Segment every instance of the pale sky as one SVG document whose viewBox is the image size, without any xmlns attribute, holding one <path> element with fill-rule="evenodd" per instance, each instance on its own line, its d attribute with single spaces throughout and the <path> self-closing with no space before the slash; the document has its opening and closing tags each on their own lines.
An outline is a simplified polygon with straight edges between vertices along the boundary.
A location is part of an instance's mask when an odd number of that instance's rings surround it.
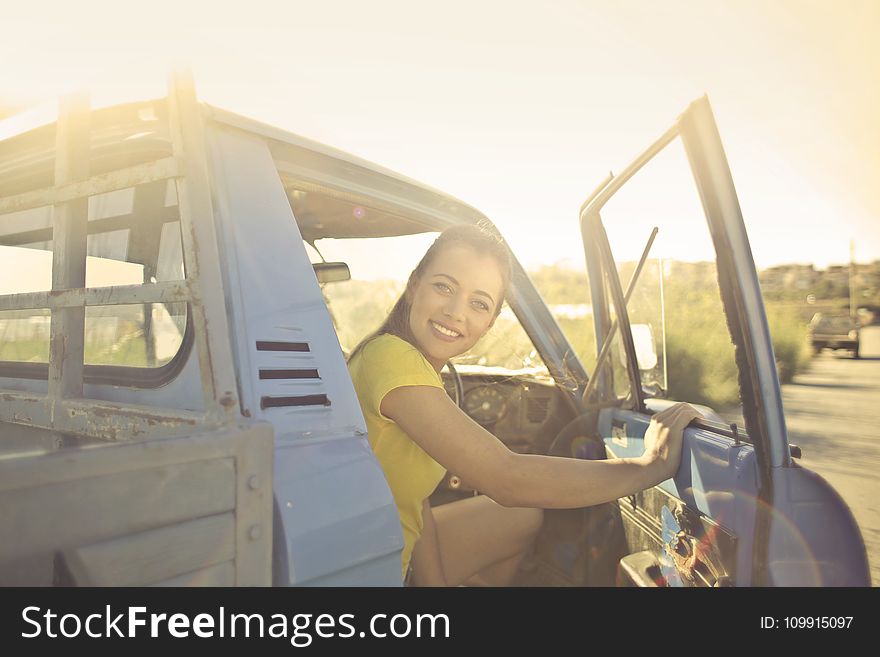
<svg viewBox="0 0 880 657">
<path fill-rule="evenodd" d="M 0 56 L 5 63 L 0 105 L 31 106 L 74 88 L 90 86 L 97 102 L 161 95 L 169 61 L 189 61 L 202 99 L 363 157 L 459 197 L 493 218 L 527 268 L 563 260 L 581 266 L 583 258 L 577 228 L 577 210 L 584 199 L 609 170 L 619 171 L 670 124 L 689 102 L 707 92 L 720 127 L 758 267 L 787 262 L 826 264 L 847 262 L 852 238 L 859 262 L 880 258 L 880 44 L 880 2 L 873 0 L 600 1 L 374 0 L 370 2 L 154 1 L 8 2 L 4 3 Z"/>
</svg>

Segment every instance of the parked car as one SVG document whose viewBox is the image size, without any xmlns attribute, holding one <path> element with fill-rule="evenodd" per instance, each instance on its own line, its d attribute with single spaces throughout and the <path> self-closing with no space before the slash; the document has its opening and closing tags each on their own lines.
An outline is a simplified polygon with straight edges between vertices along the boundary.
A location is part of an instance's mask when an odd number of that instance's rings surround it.
<svg viewBox="0 0 880 657">
<path fill-rule="evenodd" d="M 198 102 L 190 79 L 174 77 L 168 98 L 90 111 L 77 97 L 63 102 L 57 123 L 20 128 L 0 143 L 0 439 L 0 577 L 4 582 L 109 585 L 400 585 L 402 534 L 391 492 L 367 440 L 365 422 L 343 355 L 353 344 L 355 323 L 388 311 L 387 300 L 357 276 L 360 265 L 385 263 L 388 255 L 421 255 L 412 245 L 455 223 L 488 221 L 477 209 L 426 185 L 300 136 Z M 788 438 L 767 320 L 744 224 L 708 98 L 693 102 L 666 133 L 619 175 L 602 182 L 579 215 L 591 299 L 571 292 L 570 304 L 590 304 L 590 314 L 555 318 L 517 259 L 505 311 L 483 353 L 443 374 L 451 394 L 465 411 L 514 450 L 576 458 L 640 456 L 652 414 L 671 405 L 670 379 L 733 392 L 742 401 L 741 420 L 709 409 L 685 431 L 681 465 L 673 478 L 629 498 L 585 509 L 547 511 L 541 535 L 518 577 L 517 584 L 677 586 L 870 585 L 864 542 L 847 505 L 827 482 L 798 463 Z M 711 263 L 695 252 L 697 241 L 667 229 L 680 260 L 645 263 L 655 236 L 606 219 L 605 208 L 648 162 L 662 162 L 668 146 L 681 149 L 691 215 L 705 235 Z M 432 502 L 477 494 L 453 472 Z M 718 362 L 696 357 L 705 327 L 719 331 Z M 657 212 L 647 218 L 665 226 L 679 215 Z"/>
<path fill-rule="evenodd" d="M 855 319 L 849 316 L 831 316 L 816 312 L 809 325 L 809 331 L 811 343 L 814 353 L 818 354 L 824 349 L 851 351 L 855 359 L 860 357 L 860 323 Z"/>
</svg>

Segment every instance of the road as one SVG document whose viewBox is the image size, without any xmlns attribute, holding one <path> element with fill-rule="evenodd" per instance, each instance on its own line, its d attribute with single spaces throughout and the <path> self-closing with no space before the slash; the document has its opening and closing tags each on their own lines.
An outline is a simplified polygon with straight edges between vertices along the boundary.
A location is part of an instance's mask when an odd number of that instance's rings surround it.
<svg viewBox="0 0 880 657">
<path fill-rule="evenodd" d="M 800 446 L 803 451 L 802 465 L 818 473 L 834 487 L 848 504 L 860 527 L 867 549 L 874 587 L 880 585 L 880 358 L 854 360 L 845 352 L 826 352 L 812 359 L 811 367 L 782 388 L 789 441 Z"/>
</svg>

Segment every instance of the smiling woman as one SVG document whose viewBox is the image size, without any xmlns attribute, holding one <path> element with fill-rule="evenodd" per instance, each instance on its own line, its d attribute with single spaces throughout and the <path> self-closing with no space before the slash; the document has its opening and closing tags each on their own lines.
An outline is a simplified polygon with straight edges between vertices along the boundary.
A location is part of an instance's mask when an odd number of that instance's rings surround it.
<svg viewBox="0 0 880 657">
<path fill-rule="evenodd" d="M 407 579 L 412 555 L 417 555 L 418 568 L 412 570 L 416 584 L 457 584 L 483 571 L 481 578 L 472 581 L 499 584 L 508 583 L 541 525 L 542 515 L 540 509 L 506 509 L 483 495 L 447 505 L 434 513 L 427 499 L 443 477 L 446 469 L 403 432 L 397 423 L 383 412 L 387 396 L 404 385 L 438 389 L 445 396 L 439 372 L 450 359 L 470 349 L 491 328 L 499 314 L 511 274 L 511 259 L 502 239 L 483 226 L 459 225 L 445 230 L 434 242 L 410 276 L 405 289 L 382 326 L 354 349 L 348 363 L 369 427 L 370 442 L 383 467 L 399 511 L 405 543 L 402 559 L 403 577 Z M 458 546 L 471 545 L 476 534 L 482 550 L 458 554 Z"/>
<path fill-rule="evenodd" d="M 367 425 L 369 442 L 383 469 L 397 507 L 404 536 L 401 571 L 405 581 L 418 585 L 508 584 L 543 524 L 543 508 L 574 508 L 607 502 L 663 480 L 679 464 L 682 431 L 697 412 L 683 404 L 657 415 L 646 435 L 644 456 L 600 461 L 579 460 L 515 453 L 455 405 L 445 393 L 440 372 L 449 360 L 469 349 L 490 329 L 498 316 L 511 276 L 511 255 L 491 225 L 456 225 L 440 234 L 409 277 L 406 288 L 379 329 L 356 346 L 347 362 Z M 432 508 L 428 498 L 449 470 L 484 493 Z"/>
</svg>

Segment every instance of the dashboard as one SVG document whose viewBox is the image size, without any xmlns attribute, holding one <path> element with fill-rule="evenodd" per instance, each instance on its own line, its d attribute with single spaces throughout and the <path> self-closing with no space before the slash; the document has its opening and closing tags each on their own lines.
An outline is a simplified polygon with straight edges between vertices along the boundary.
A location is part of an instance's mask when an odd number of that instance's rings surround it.
<svg viewBox="0 0 880 657">
<path fill-rule="evenodd" d="M 523 453 L 544 453 L 570 413 L 561 392 L 551 377 L 490 373 L 482 373 L 459 368 L 463 389 L 463 396 L 459 404 L 469 417 L 495 435 L 512 450 Z M 446 388 L 451 397 L 455 399 L 454 378 L 444 371 L 443 377 Z"/>
<path fill-rule="evenodd" d="M 462 383 L 463 395 L 459 404 L 470 417 L 499 439 L 512 451 L 531 454 L 546 454 L 550 445 L 560 430 L 571 418 L 571 411 L 553 379 L 548 376 L 525 375 L 495 368 L 464 367 L 457 367 Z M 473 495 L 478 492 L 452 472 L 448 472 L 431 497 L 431 504 L 435 506 Z M 442 376 L 448 394 L 455 400 L 454 377 L 444 369 Z"/>
</svg>

